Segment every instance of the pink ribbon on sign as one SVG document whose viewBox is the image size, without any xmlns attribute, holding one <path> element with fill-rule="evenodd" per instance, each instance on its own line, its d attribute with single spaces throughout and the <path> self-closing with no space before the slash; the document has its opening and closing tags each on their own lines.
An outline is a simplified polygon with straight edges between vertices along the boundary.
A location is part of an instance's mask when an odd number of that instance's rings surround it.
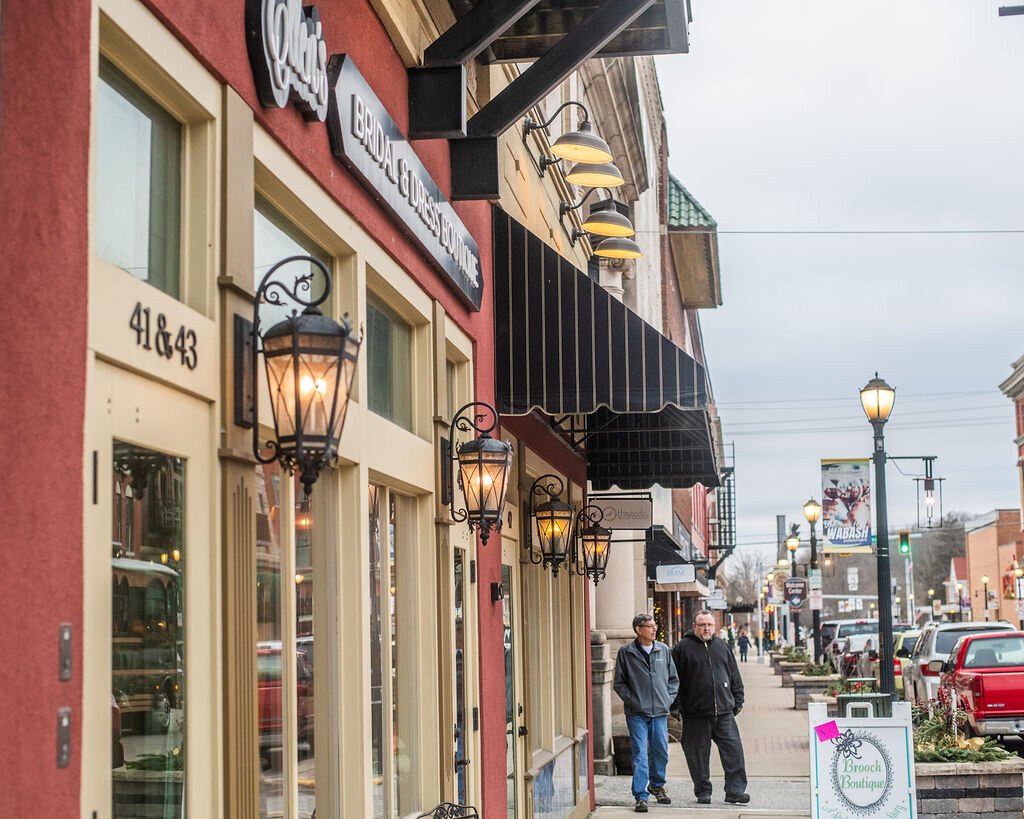
<svg viewBox="0 0 1024 819">
<path fill-rule="evenodd" d="M 815 731 L 819 742 L 824 742 L 840 736 L 840 731 L 836 721 L 834 720 L 815 726 Z"/>
</svg>

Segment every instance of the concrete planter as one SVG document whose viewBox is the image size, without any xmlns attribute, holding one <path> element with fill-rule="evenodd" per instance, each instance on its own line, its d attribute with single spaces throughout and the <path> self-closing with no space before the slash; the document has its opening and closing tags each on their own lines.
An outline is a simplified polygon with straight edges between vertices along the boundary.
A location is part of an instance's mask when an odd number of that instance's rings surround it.
<svg viewBox="0 0 1024 819">
<path fill-rule="evenodd" d="M 779 663 L 779 672 L 782 677 L 782 686 L 793 686 L 793 677 L 799 675 L 802 670 L 806 667 L 807 662 L 786 662 L 784 661 Z"/>
<path fill-rule="evenodd" d="M 769 658 L 770 664 L 773 669 L 775 673 L 779 673 L 778 668 L 779 663 L 781 663 L 784 655 L 780 652 L 771 651 L 773 652 L 769 652 Z"/>
<path fill-rule="evenodd" d="M 997 762 L 961 763 L 915 763 L 919 819 L 962 819 L 965 815 L 990 819 L 1020 819 L 1024 806 L 1024 759 L 1013 759 Z"/>
<path fill-rule="evenodd" d="M 838 716 L 837 698 L 820 693 L 811 693 L 808 698 L 808 703 L 818 703 L 825 704 L 827 709 L 827 715 L 834 718 Z"/>
<path fill-rule="evenodd" d="M 794 710 L 806 710 L 812 695 L 820 694 L 831 684 L 841 679 L 840 675 L 814 676 L 808 676 L 797 674 L 792 676 L 794 691 Z"/>
</svg>

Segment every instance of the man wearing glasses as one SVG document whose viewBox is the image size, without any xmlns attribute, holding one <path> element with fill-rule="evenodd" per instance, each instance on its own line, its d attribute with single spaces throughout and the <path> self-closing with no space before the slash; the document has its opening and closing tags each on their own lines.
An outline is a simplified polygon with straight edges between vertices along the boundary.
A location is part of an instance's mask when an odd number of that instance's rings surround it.
<svg viewBox="0 0 1024 819">
<path fill-rule="evenodd" d="M 681 713 L 683 718 L 682 745 L 698 802 L 704 804 L 711 803 L 712 784 L 710 780 L 710 751 L 712 739 L 717 744 L 725 776 L 725 803 L 744 804 L 749 802 L 742 744 L 735 718 L 741 712 L 744 702 L 744 688 L 735 657 L 725 641 L 715 636 L 714 614 L 704 609 L 697 614 L 692 631 L 686 633 L 672 650 L 674 664 L 681 683 L 673 710 Z"/>
<path fill-rule="evenodd" d="M 679 681 L 669 647 L 656 639 L 656 625 L 651 614 L 643 613 L 633 617 L 632 626 L 637 638 L 620 648 L 616 659 L 614 689 L 622 700 L 631 741 L 633 773 L 632 794 L 636 801 L 635 812 L 648 812 L 647 799 L 652 794 L 660 804 L 671 804 L 671 799 L 665 791 L 668 750 L 667 716 L 678 692 Z"/>
</svg>

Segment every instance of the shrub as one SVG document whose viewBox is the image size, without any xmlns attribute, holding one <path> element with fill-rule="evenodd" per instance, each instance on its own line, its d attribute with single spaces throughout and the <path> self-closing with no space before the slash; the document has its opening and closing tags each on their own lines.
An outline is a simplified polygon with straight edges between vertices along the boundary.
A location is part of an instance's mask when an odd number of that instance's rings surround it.
<svg viewBox="0 0 1024 819">
<path fill-rule="evenodd" d="M 992 739 L 979 737 L 968 740 L 963 739 L 966 722 L 966 714 L 951 707 L 948 700 L 916 701 L 912 706 L 915 762 L 975 762 L 998 761 L 1017 756 L 1014 752 L 1007 751 Z"/>
<path fill-rule="evenodd" d="M 827 676 L 833 673 L 832 667 L 828 663 L 815 664 L 809 662 L 801 672 L 801 675 L 806 676 Z"/>
</svg>

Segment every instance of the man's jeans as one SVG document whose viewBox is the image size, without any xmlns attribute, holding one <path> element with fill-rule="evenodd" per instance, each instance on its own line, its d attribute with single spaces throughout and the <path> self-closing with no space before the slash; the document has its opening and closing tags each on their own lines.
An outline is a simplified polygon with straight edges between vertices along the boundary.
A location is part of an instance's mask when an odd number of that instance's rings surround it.
<svg viewBox="0 0 1024 819">
<path fill-rule="evenodd" d="M 743 750 L 737 724 L 732 713 L 716 716 L 683 718 L 682 745 L 696 796 L 711 796 L 712 784 L 710 778 L 710 754 L 712 740 L 717 744 L 725 776 L 726 796 L 739 795 L 746 791 L 747 783 Z"/>
<path fill-rule="evenodd" d="M 658 788 L 665 786 L 668 748 L 667 716 L 653 717 L 638 715 L 629 715 L 626 719 L 631 741 L 633 770 L 632 795 L 635 800 L 648 800 L 647 786 Z"/>
</svg>

